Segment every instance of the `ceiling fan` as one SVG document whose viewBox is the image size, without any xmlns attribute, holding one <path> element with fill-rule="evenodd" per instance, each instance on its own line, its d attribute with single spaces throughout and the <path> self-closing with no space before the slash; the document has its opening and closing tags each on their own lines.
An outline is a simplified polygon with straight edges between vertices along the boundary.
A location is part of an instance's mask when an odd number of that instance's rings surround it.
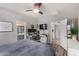
<svg viewBox="0 0 79 59">
<path fill-rule="evenodd" d="M 43 12 L 40 10 L 42 6 L 42 3 L 34 3 L 34 8 L 33 9 L 25 10 L 26 12 L 33 11 L 34 13 L 38 13 L 42 15 L 43 15 Z"/>
</svg>

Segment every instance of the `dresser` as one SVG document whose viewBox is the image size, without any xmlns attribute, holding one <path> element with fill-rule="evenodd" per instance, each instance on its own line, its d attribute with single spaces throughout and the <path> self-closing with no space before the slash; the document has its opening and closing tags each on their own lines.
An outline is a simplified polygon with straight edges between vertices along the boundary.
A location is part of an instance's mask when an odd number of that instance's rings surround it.
<svg viewBox="0 0 79 59">
<path fill-rule="evenodd" d="M 70 39 L 68 41 L 68 56 L 79 56 L 79 41 Z"/>
</svg>

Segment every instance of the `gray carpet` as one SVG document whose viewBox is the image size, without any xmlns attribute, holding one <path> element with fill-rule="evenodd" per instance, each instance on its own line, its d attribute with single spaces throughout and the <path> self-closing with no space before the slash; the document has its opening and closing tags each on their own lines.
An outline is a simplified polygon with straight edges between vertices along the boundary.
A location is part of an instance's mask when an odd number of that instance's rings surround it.
<svg viewBox="0 0 79 59">
<path fill-rule="evenodd" d="M 49 46 L 50 45 L 44 44 L 30 40 L 20 40 L 16 42 L 17 43 L 3 45 L 0 46 L 0 56 L 54 56 L 55 54 L 54 50 L 52 50 L 54 49 Z"/>
</svg>

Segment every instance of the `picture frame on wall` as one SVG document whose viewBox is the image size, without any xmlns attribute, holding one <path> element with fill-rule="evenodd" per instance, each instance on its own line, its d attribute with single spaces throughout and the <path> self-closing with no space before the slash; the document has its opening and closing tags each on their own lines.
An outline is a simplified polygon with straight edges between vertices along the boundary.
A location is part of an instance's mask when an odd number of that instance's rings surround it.
<svg viewBox="0 0 79 59">
<path fill-rule="evenodd" d="M 40 24 L 39 27 L 41 30 L 47 30 L 47 24 Z"/>
<path fill-rule="evenodd" d="M 0 21 L 0 32 L 12 32 L 13 30 L 13 23 L 8 21 Z"/>
</svg>

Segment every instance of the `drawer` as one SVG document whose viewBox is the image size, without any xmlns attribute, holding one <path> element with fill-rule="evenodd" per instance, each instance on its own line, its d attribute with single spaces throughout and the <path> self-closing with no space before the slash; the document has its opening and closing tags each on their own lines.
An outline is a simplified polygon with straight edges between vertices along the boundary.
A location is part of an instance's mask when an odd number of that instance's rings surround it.
<svg viewBox="0 0 79 59">
<path fill-rule="evenodd" d="M 68 56 L 79 56 L 79 50 L 73 49 L 68 48 Z"/>
</svg>

